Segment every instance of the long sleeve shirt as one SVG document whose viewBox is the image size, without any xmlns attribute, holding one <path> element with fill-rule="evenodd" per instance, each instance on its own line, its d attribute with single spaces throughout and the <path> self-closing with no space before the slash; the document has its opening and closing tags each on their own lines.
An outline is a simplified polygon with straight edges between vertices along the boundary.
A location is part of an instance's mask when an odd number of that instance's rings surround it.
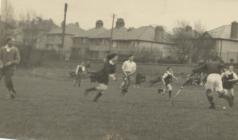
<svg viewBox="0 0 238 140">
<path fill-rule="evenodd" d="M 7 45 L 1 48 L 0 49 L 0 63 L 3 65 L 12 64 L 10 65 L 15 64 L 19 64 L 21 59 L 20 56 L 20 54 L 18 48 L 14 47 L 8 47 Z"/>
<path fill-rule="evenodd" d="M 124 62 L 122 66 L 123 73 L 124 72 L 135 73 L 137 68 L 137 66 L 135 62 L 127 60 L 127 61 Z"/>
</svg>

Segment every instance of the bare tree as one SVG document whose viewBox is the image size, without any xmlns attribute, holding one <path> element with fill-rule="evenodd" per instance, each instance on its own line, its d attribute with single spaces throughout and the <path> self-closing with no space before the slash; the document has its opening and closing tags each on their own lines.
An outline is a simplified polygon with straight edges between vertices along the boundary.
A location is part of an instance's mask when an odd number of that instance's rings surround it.
<svg viewBox="0 0 238 140">
<path fill-rule="evenodd" d="M 14 30 L 16 27 L 16 22 L 14 16 L 14 8 L 10 2 L 6 0 L 4 0 L 2 7 L 4 9 L 2 9 L 1 26 L 0 39 L 0 43 L 2 46 L 5 42 L 6 38 L 8 38 L 8 37 L 13 35 L 14 34 Z"/>
<path fill-rule="evenodd" d="M 36 14 L 35 13 L 34 11 L 29 11 L 24 15 L 20 15 L 21 20 L 20 18 L 18 29 L 20 30 L 20 34 L 21 38 L 20 42 L 22 42 L 21 53 L 22 51 L 22 60 L 24 65 L 29 65 L 32 55 L 32 51 L 36 48 L 38 41 L 39 43 L 38 39 L 39 39 L 44 35 L 50 31 L 50 30 L 56 26 L 56 24 L 50 19 L 48 20 L 44 19 Z"/>
<path fill-rule="evenodd" d="M 191 53 L 191 52 L 193 48 L 193 43 L 192 41 L 194 37 L 192 27 L 188 25 L 186 26 L 181 25 L 180 27 L 177 27 L 173 29 L 173 39 L 174 41 L 177 45 L 176 53 L 179 61 L 181 62 L 179 63 L 184 63 L 189 60 Z"/>
</svg>

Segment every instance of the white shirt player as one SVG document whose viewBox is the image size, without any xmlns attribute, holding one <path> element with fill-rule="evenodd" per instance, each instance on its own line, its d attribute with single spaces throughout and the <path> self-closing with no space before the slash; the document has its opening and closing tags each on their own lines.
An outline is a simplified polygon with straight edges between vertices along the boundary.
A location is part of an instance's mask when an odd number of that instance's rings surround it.
<svg viewBox="0 0 238 140">
<path fill-rule="evenodd" d="M 77 65 L 77 67 L 75 72 L 78 76 L 79 72 L 79 70 L 80 68 L 82 72 L 85 72 L 86 71 L 86 67 L 82 65 Z"/>
<path fill-rule="evenodd" d="M 122 66 L 122 68 L 123 72 L 132 74 L 136 72 L 137 66 L 135 62 L 133 61 L 128 60 L 124 62 Z"/>
</svg>

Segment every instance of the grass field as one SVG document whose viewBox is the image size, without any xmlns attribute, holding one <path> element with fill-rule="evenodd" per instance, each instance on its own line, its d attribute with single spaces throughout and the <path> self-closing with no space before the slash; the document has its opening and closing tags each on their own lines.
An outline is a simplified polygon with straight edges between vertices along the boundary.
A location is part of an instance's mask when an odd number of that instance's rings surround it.
<svg viewBox="0 0 238 140">
<path fill-rule="evenodd" d="M 83 95 L 83 91 L 86 87 L 90 86 L 90 82 L 85 81 L 82 88 L 73 87 L 71 81 L 63 78 L 59 80 L 55 79 L 48 79 L 41 77 L 27 76 L 24 71 L 18 71 L 15 77 L 15 82 L 18 93 L 16 100 L 12 100 L 6 99 L 6 90 L 1 83 L 0 90 L 0 137 L 24 140 L 117 140 L 238 140 L 238 109 L 237 105 L 232 109 L 222 110 L 220 106 L 215 110 L 207 110 L 208 104 L 205 96 L 202 87 L 188 87 L 183 90 L 182 94 L 177 97 L 173 107 L 170 103 L 167 96 L 162 96 L 156 93 L 156 87 L 151 88 L 145 87 L 137 89 L 132 87 L 129 93 L 124 97 L 121 96 L 119 90 L 119 82 L 112 82 L 110 88 L 100 100 L 97 104 L 92 102 L 93 94 L 86 97 Z M 216 102 L 221 106 L 226 105 L 224 101 L 216 98 Z"/>
</svg>

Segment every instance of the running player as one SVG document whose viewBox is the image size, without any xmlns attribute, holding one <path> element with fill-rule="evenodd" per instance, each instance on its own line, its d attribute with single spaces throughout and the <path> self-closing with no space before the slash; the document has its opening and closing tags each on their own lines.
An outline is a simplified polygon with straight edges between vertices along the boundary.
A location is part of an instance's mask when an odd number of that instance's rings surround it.
<svg viewBox="0 0 238 140">
<path fill-rule="evenodd" d="M 158 93 L 163 94 L 167 91 L 169 94 L 169 99 L 173 98 L 172 97 L 172 89 L 173 91 L 172 83 L 174 78 L 177 82 L 178 81 L 176 77 L 174 76 L 173 71 L 171 67 L 167 67 L 167 71 L 163 74 L 161 81 L 162 79 L 163 85 L 166 87 L 163 89 L 158 89 Z"/>
<path fill-rule="evenodd" d="M 113 53 L 113 54 L 108 55 L 106 60 L 104 64 L 104 66 L 99 72 L 95 73 L 94 79 L 95 77 L 96 82 L 98 82 L 98 85 L 95 87 L 89 88 L 85 90 L 85 95 L 87 95 L 91 92 L 93 91 L 97 91 L 98 92 L 93 101 L 95 102 L 99 101 L 98 100 L 108 88 L 109 79 L 110 77 L 114 80 L 116 80 L 115 71 L 116 73 L 116 64 L 118 59 L 118 55 Z"/>
<path fill-rule="evenodd" d="M 0 81 L 3 77 L 6 86 L 9 92 L 9 97 L 12 99 L 14 99 L 16 95 L 16 91 L 13 84 L 12 77 L 14 73 L 16 66 L 16 65 L 20 63 L 20 54 L 18 48 L 17 49 L 14 45 L 14 40 L 12 38 L 8 38 L 7 41 L 6 45 L 1 48 L 0 51 Z"/>
<path fill-rule="evenodd" d="M 237 83 L 238 79 L 238 78 L 237 74 L 233 71 L 233 66 L 229 66 L 228 68 L 225 68 L 223 73 L 222 74 L 223 88 L 228 91 L 227 92 L 228 95 L 226 96 L 230 96 L 231 100 L 229 103 L 229 106 L 232 107 L 233 107 L 234 101 L 234 84 Z"/>
<path fill-rule="evenodd" d="M 222 62 L 217 58 L 213 57 L 215 58 L 210 59 L 209 61 L 202 65 L 198 68 L 193 71 L 195 72 L 200 71 L 204 71 L 207 75 L 205 86 L 206 94 L 208 100 L 210 104 L 210 109 L 215 109 L 215 105 L 213 97 L 213 92 L 219 93 L 218 94 L 219 97 L 224 99 L 228 101 L 229 105 L 231 101 L 231 98 L 224 93 L 226 93 L 224 89 L 223 88 L 221 73 L 223 68 L 224 67 Z"/>
<path fill-rule="evenodd" d="M 130 55 L 128 59 L 129 60 L 127 60 L 122 64 L 123 80 L 121 86 L 121 92 L 124 96 L 127 93 L 130 85 L 131 80 L 131 76 L 133 76 L 136 72 L 137 66 L 135 62 L 134 61 L 134 56 L 132 55 Z"/>
</svg>

